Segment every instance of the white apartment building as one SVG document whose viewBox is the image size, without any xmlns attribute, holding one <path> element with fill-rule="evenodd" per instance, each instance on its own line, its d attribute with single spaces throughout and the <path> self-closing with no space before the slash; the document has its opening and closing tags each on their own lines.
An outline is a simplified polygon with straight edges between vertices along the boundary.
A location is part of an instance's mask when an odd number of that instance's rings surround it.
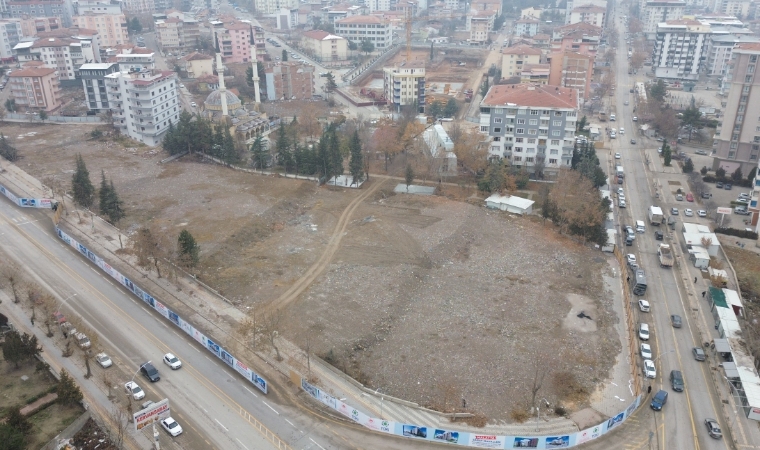
<svg viewBox="0 0 760 450">
<path fill-rule="evenodd" d="M 571 11 L 570 18 L 570 24 L 581 23 L 585 23 L 601 27 L 605 27 L 606 19 L 606 8 L 594 5 L 588 4 L 586 5 L 578 6 Z"/>
<path fill-rule="evenodd" d="M 524 18 L 516 21 L 514 31 L 515 36 L 534 36 L 538 34 L 539 28 L 539 21 L 535 19 L 528 18 Z"/>
<path fill-rule="evenodd" d="M 365 6 L 367 6 L 370 14 L 371 14 L 377 11 L 391 11 L 392 2 L 395 7 L 396 1 L 391 2 L 391 0 L 365 0 Z"/>
<path fill-rule="evenodd" d="M 743 19 L 747 19 L 749 16 L 751 6 L 751 2 L 748 0 L 716 0 L 715 5 L 714 12 L 734 16 Z"/>
<path fill-rule="evenodd" d="M 425 103 L 425 68 L 424 63 L 418 62 L 410 62 L 401 67 L 386 67 L 383 69 L 384 79 L 384 93 L 389 105 L 397 112 L 401 106 L 413 105 L 416 102 L 421 111 L 424 107 Z"/>
<path fill-rule="evenodd" d="M 82 64 L 87 63 L 100 62 L 100 52 L 93 43 L 92 36 L 86 36 L 79 39 L 77 37 L 67 38 L 62 38 L 52 37 L 39 39 L 32 44 L 29 49 L 32 56 L 44 63 L 46 67 L 55 69 L 58 73 L 60 80 L 73 80 L 77 78 L 79 68 Z"/>
<path fill-rule="evenodd" d="M 641 20 L 643 24 L 643 31 L 649 40 L 654 40 L 657 33 L 657 26 L 661 23 L 673 20 L 678 20 L 682 18 L 686 4 L 683 0 L 658 0 L 656 1 L 647 1 L 642 8 L 641 15 Z"/>
<path fill-rule="evenodd" d="M 119 65 L 119 71 L 124 72 L 132 72 L 150 70 L 155 70 L 155 53 L 130 53 L 128 54 L 120 54 L 116 55 L 116 60 Z"/>
<path fill-rule="evenodd" d="M 267 15 L 279 13 L 283 8 L 288 10 L 295 9 L 299 7 L 299 0 L 263 0 L 256 3 L 257 12 L 261 14 Z"/>
<path fill-rule="evenodd" d="M 151 146 L 159 145 L 170 123 L 177 124 L 181 110 L 178 94 L 178 81 L 176 73 L 167 71 L 156 71 L 144 70 L 139 72 L 116 72 L 105 76 L 105 82 L 108 101 L 113 115 L 114 125 L 120 132 L 134 139 Z"/>
<path fill-rule="evenodd" d="M 72 25 L 78 28 L 94 30 L 98 33 L 100 40 L 100 45 L 107 47 L 113 47 L 128 43 L 127 19 L 122 11 L 122 3 L 117 1 L 101 1 L 83 0 L 74 4 L 74 8 L 75 14 L 72 18 Z"/>
<path fill-rule="evenodd" d="M 76 15 L 83 15 L 88 13 L 100 15 L 101 14 L 113 14 L 117 15 L 123 13 L 123 5 L 121 1 L 111 0 L 72 0 L 73 14 Z"/>
<path fill-rule="evenodd" d="M 760 42 L 760 38 L 750 34 L 721 34 L 717 35 L 713 33 L 709 42 L 706 73 L 710 77 L 722 77 L 726 75 L 728 70 L 728 65 L 731 59 L 734 47 L 741 43 L 756 43 Z"/>
<path fill-rule="evenodd" d="M 353 16 L 335 21 L 335 34 L 343 37 L 358 44 L 367 39 L 374 44 L 376 49 L 383 49 L 392 45 L 392 29 L 390 24 L 375 16 Z"/>
<path fill-rule="evenodd" d="M 155 12 L 155 7 L 154 0 L 124 0 L 124 11 L 130 15 L 147 14 L 151 14 Z"/>
<path fill-rule="evenodd" d="M 657 30 L 653 55 L 652 67 L 657 78 L 668 78 L 682 80 L 698 80 L 700 73 L 706 72 L 707 66 L 703 58 L 707 58 L 707 49 L 711 32 L 710 26 L 693 20 L 675 20 L 659 24 Z"/>
<path fill-rule="evenodd" d="M 529 170 L 539 168 L 548 176 L 555 175 L 562 168 L 570 168 L 575 140 L 575 131 L 579 107 L 579 99 L 577 89 L 545 85 L 519 84 L 517 85 L 496 85 L 491 87 L 480 105 L 480 132 L 489 136 L 488 159 L 508 159 L 512 166 L 523 167 Z"/>
<path fill-rule="evenodd" d="M 21 21 L 18 19 L 6 19 L 4 20 L 0 20 L 0 60 L 5 61 L 9 61 L 13 60 L 13 49 L 16 44 L 18 44 L 23 35 L 21 29 Z"/>
</svg>

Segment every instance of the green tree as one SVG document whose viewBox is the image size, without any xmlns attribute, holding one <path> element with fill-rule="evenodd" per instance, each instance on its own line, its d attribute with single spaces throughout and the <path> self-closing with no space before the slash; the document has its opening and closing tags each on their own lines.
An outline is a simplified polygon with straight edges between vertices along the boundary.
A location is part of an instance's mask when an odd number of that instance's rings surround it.
<svg viewBox="0 0 760 450">
<path fill-rule="evenodd" d="M 699 110 L 695 105 L 690 105 L 687 109 L 683 111 L 681 119 L 681 126 L 689 132 L 689 142 L 692 136 L 692 132 L 699 130 L 702 126 L 702 114 Z"/>
<path fill-rule="evenodd" d="M 9 112 L 14 113 L 18 110 L 16 104 L 15 99 L 7 99 L 5 102 L 5 107 Z"/>
<path fill-rule="evenodd" d="M 337 89 L 337 85 L 334 76 L 332 72 L 328 72 L 326 76 L 326 83 L 325 87 L 328 93 L 330 93 Z"/>
<path fill-rule="evenodd" d="M 6 418 L 6 423 L 15 429 L 21 432 L 26 435 L 30 433 L 33 427 L 33 425 L 25 416 L 21 414 L 20 408 L 18 405 L 14 405 L 9 407 Z"/>
<path fill-rule="evenodd" d="M 105 177 L 104 170 L 101 170 L 101 182 L 99 192 L 99 202 L 100 212 L 106 216 L 108 209 L 108 202 L 110 186 L 107 181 Z"/>
<path fill-rule="evenodd" d="M 431 42 L 430 51 L 430 61 L 433 61 L 434 57 L 434 44 L 435 43 Z"/>
<path fill-rule="evenodd" d="M 491 162 L 486 169 L 484 177 L 478 182 L 478 188 L 482 191 L 491 193 L 500 191 L 506 187 L 507 181 L 505 172 L 505 168 L 501 161 L 496 162 Z"/>
<path fill-rule="evenodd" d="M 70 377 L 68 373 L 65 369 L 61 369 L 59 381 L 57 387 L 58 400 L 61 404 L 68 405 L 73 405 L 81 403 L 83 396 L 81 391 L 74 379 Z"/>
<path fill-rule="evenodd" d="M 732 173 L 731 178 L 735 183 L 739 183 L 743 178 L 743 174 L 741 168 L 742 167 L 737 167 L 737 169 Z"/>
<path fill-rule="evenodd" d="M 366 54 L 372 53 L 375 49 L 375 45 L 369 40 L 363 40 L 361 43 L 361 51 L 365 53 Z"/>
<path fill-rule="evenodd" d="M 690 157 L 689 159 L 687 159 L 683 166 L 683 172 L 686 173 L 692 173 L 694 169 L 694 166 L 692 161 Z"/>
<path fill-rule="evenodd" d="M 671 149 L 667 143 L 667 141 L 663 142 L 662 153 L 664 161 L 664 165 L 666 166 L 670 166 L 671 164 L 672 156 Z"/>
<path fill-rule="evenodd" d="M 363 167 L 364 169 L 362 146 L 361 141 L 359 137 L 358 130 L 355 130 L 349 142 L 350 155 L 349 170 L 352 177 L 351 183 L 354 184 L 358 183 L 363 177 Z"/>
<path fill-rule="evenodd" d="M 95 190 L 90 180 L 87 168 L 81 154 L 77 154 L 76 159 L 76 165 L 75 172 L 72 178 L 72 188 L 74 200 L 76 203 L 85 208 L 90 208 L 94 200 L 94 192 Z"/>
<path fill-rule="evenodd" d="M 16 368 L 19 368 L 19 363 L 24 360 L 25 360 L 24 347 L 20 334 L 15 330 L 7 333 L 2 344 L 3 356 L 4 360 L 15 365 Z"/>
<path fill-rule="evenodd" d="M 263 171 L 266 168 L 268 152 L 267 149 L 267 143 L 259 132 L 256 136 L 251 146 L 251 152 L 252 164 L 254 168 L 258 168 Z"/>
<path fill-rule="evenodd" d="M 12 144 L 11 146 L 10 140 L 1 133 L 0 134 L 0 155 L 7 160 L 13 162 L 18 159 L 18 152 L 16 148 Z"/>
<path fill-rule="evenodd" d="M 747 177 L 747 178 L 750 182 L 754 182 L 755 177 L 757 172 L 757 166 L 756 166 L 752 168 Z"/>
<path fill-rule="evenodd" d="M 24 450 L 27 446 L 27 440 L 25 434 L 6 423 L 0 423 L 0 449 L 5 450 Z"/>
<path fill-rule="evenodd" d="M 358 44 L 357 46 L 356 42 L 349 40 L 348 43 L 348 49 L 354 51 L 358 49 Z"/>
<path fill-rule="evenodd" d="M 447 103 L 443 111 L 444 117 L 451 118 L 455 117 L 459 109 L 459 107 L 455 99 L 454 98 L 450 98 Z"/>
<path fill-rule="evenodd" d="M 587 121 L 587 117 L 584 115 L 577 123 L 576 131 L 579 131 L 577 132 L 583 131 L 588 122 Z"/>
<path fill-rule="evenodd" d="M 275 150 L 276 160 L 279 165 L 283 166 L 286 170 L 291 163 L 292 156 L 289 135 L 285 121 L 281 121 L 277 134 L 277 139 L 275 143 Z"/>
<path fill-rule="evenodd" d="M 129 28 L 133 31 L 137 33 L 141 32 L 143 28 L 138 18 L 137 17 L 133 17 L 130 22 L 130 24 Z"/>
<path fill-rule="evenodd" d="M 482 84 L 481 83 L 480 93 L 482 97 L 485 97 L 488 92 L 489 88 L 489 81 L 487 77 L 486 77 Z"/>
<path fill-rule="evenodd" d="M 406 170 L 405 173 L 405 180 L 407 191 L 408 192 L 409 191 L 409 187 L 412 183 L 414 179 L 415 175 L 414 170 L 411 164 L 407 164 Z"/>
<path fill-rule="evenodd" d="M 107 205 L 107 209 L 106 214 L 110 223 L 116 225 L 119 221 L 125 217 L 123 202 L 119 197 L 113 184 L 113 180 L 110 180 L 110 185 L 108 191 L 108 195 L 106 199 Z"/>
<path fill-rule="evenodd" d="M 288 61 L 288 56 L 289 56 L 286 49 L 283 49 L 281 53 L 282 56 L 281 57 L 282 61 L 284 62 Z"/>
<path fill-rule="evenodd" d="M 705 166 L 701 169 L 700 170 L 701 175 L 704 176 L 708 173 L 708 168 Z"/>
<path fill-rule="evenodd" d="M 183 229 L 178 238 L 178 251 L 180 264 L 186 267 L 194 267 L 198 264 L 200 248 L 192 235 L 185 229 Z"/>
<path fill-rule="evenodd" d="M 658 81 L 650 86 L 649 91 L 649 98 L 653 99 L 658 103 L 662 103 L 664 100 L 666 93 L 667 95 L 667 90 L 663 80 L 658 78 Z"/>
<path fill-rule="evenodd" d="M 44 110 L 40 110 L 39 115 L 40 120 L 44 123 L 48 118 L 49 117 L 47 112 Z"/>
<path fill-rule="evenodd" d="M 719 180 L 725 180 L 726 176 L 726 172 L 724 168 L 723 167 L 719 167 L 716 171 L 716 178 Z"/>
<path fill-rule="evenodd" d="M 436 118 L 440 117 L 442 113 L 443 108 L 441 102 L 438 100 L 436 100 L 432 102 L 428 108 L 428 114 L 433 117 Z"/>
</svg>

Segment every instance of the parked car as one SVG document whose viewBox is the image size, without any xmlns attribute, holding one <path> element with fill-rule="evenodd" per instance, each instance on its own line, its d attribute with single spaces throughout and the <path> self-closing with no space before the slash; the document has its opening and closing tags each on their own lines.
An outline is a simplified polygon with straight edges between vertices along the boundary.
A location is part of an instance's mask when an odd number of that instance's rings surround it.
<svg viewBox="0 0 760 450">
<path fill-rule="evenodd" d="M 626 201 L 624 199 L 620 199 L 618 203 L 619 208 L 626 208 Z"/>
<path fill-rule="evenodd" d="M 715 419 L 709 418 L 704 420 L 709 435 L 713 438 L 718 439 L 722 438 L 722 433 L 718 423 Z"/>
<path fill-rule="evenodd" d="M 134 381 L 130 381 L 124 384 L 127 393 L 132 395 L 135 400 L 139 400 L 145 397 L 145 393 Z"/>
<path fill-rule="evenodd" d="M 160 380 L 159 371 L 154 367 L 150 361 L 149 361 L 140 366 L 140 371 L 146 378 L 152 382 L 156 382 Z"/>
<path fill-rule="evenodd" d="M 644 372 L 646 377 L 652 379 L 656 378 L 656 369 L 654 364 L 652 360 L 647 359 L 645 360 L 644 361 Z"/>
<path fill-rule="evenodd" d="M 686 196 L 686 200 L 689 202 L 693 202 L 694 201 L 694 197 L 693 197 L 692 193 L 688 193 Z"/>
<path fill-rule="evenodd" d="M 96 360 L 101 367 L 106 368 L 111 367 L 113 363 L 109 356 L 104 353 L 100 353 L 96 355 Z"/>
<path fill-rule="evenodd" d="M 678 208 L 674 208 L 676 207 L 672 208 L 671 209 L 671 214 L 674 215 L 679 215 L 679 211 Z"/>
<path fill-rule="evenodd" d="M 621 159 L 621 154 L 619 153 L 615 153 L 615 159 Z"/>
<path fill-rule="evenodd" d="M 660 411 L 667 402 L 668 394 L 665 390 L 659 390 L 654 396 L 650 404 L 651 408 L 656 411 Z"/>
<path fill-rule="evenodd" d="M 171 417 L 167 417 L 167 418 L 160 421 L 162 427 L 173 437 L 180 435 L 183 431 L 182 427 Z"/>
<path fill-rule="evenodd" d="M 727 183 L 724 185 L 724 189 L 726 190 L 730 190 L 732 189 L 732 185 L 731 183 Z"/>
<path fill-rule="evenodd" d="M 683 195 L 681 194 L 676 194 L 675 198 L 677 202 L 678 201 L 683 201 Z"/>
<path fill-rule="evenodd" d="M 684 211 L 684 215 L 688 217 L 693 217 L 693 211 L 691 209 L 687 208 Z"/>
<path fill-rule="evenodd" d="M 696 150 L 695 153 L 699 155 L 707 155 L 707 152 L 704 150 Z"/>
<path fill-rule="evenodd" d="M 640 323 L 639 328 L 638 334 L 640 339 L 646 341 L 648 341 L 650 336 L 648 324 L 644 323 Z"/>
<path fill-rule="evenodd" d="M 648 344 L 643 343 L 641 344 L 640 345 L 640 355 L 646 360 L 650 360 L 652 359 L 652 355 L 651 346 Z"/>
<path fill-rule="evenodd" d="M 626 256 L 627 264 L 630 265 L 634 265 L 637 263 L 636 258 L 637 257 L 633 254 L 627 254 Z"/>
<path fill-rule="evenodd" d="M 664 236 L 663 232 L 659 230 L 656 230 L 655 233 L 655 239 L 658 240 L 663 240 Z"/>
<path fill-rule="evenodd" d="M 700 361 L 705 361 L 706 357 L 706 355 L 704 351 L 701 347 L 694 347 L 692 350 L 693 355 L 695 360 Z"/>
<path fill-rule="evenodd" d="M 637 120 L 637 116 L 633 116 L 632 119 L 633 122 L 637 122 L 638 118 Z"/>
<path fill-rule="evenodd" d="M 164 363 L 168 365 L 172 370 L 176 370 L 182 367 L 182 363 L 181 362 L 175 355 L 171 353 L 168 353 L 164 355 L 163 359 Z"/>
<path fill-rule="evenodd" d="M 631 139 L 630 142 L 631 144 L 635 145 L 636 143 L 636 139 Z"/>
<path fill-rule="evenodd" d="M 671 322 L 673 327 L 676 328 L 681 328 L 682 326 L 682 321 L 681 316 L 673 314 L 675 315 L 671 315 Z"/>
<path fill-rule="evenodd" d="M 723 183 L 721 182 L 717 182 L 716 184 L 716 188 L 723 188 Z"/>
<path fill-rule="evenodd" d="M 701 197 L 704 199 L 709 199 L 713 196 L 709 193 L 705 192 L 701 194 Z"/>
<path fill-rule="evenodd" d="M 705 210 L 698 210 L 697 213 L 698 216 L 701 217 L 707 217 L 707 214 Z"/>
<path fill-rule="evenodd" d="M 643 299 L 639 299 L 638 304 L 641 312 L 650 312 L 650 305 L 648 301 Z"/>
</svg>

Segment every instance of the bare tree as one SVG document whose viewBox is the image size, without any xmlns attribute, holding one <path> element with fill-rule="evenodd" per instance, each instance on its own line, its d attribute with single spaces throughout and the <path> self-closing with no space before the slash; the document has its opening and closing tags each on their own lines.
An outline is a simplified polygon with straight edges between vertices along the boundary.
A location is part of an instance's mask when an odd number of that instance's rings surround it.
<svg viewBox="0 0 760 450">
<path fill-rule="evenodd" d="M 265 313 L 262 318 L 261 323 L 261 332 L 266 338 L 268 342 L 276 352 L 276 359 L 279 361 L 283 361 L 277 343 L 279 336 L 280 323 L 282 316 L 281 312 L 278 309 L 273 312 Z"/>
<path fill-rule="evenodd" d="M 128 416 L 126 412 L 114 404 L 109 414 L 109 420 L 111 423 L 105 427 L 107 429 L 108 437 L 114 447 L 118 450 L 124 449 L 124 442 L 131 414 Z"/>
<path fill-rule="evenodd" d="M 108 394 L 107 395 L 108 398 L 112 400 L 113 396 L 112 392 L 114 380 L 112 379 L 111 372 L 107 371 L 103 371 L 101 374 L 101 380 L 103 384 L 107 389 Z"/>
<path fill-rule="evenodd" d="M 12 294 L 14 303 L 19 303 L 23 284 L 23 278 L 18 268 L 14 263 L 6 262 L 0 270 L 0 281 L 4 285 L 10 287 Z"/>
<path fill-rule="evenodd" d="M 166 233 L 157 226 L 154 225 L 149 228 L 145 227 L 140 229 L 136 234 L 135 238 L 132 242 L 132 246 L 138 260 L 138 266 L 145 267 L 153 266 L 156 271 L 159 278 L 162 278 L 161 269 L 161 262 L 165 259 L 172 259 L 172 250 L 174 247 L 171 243 Z"/>
</svg>

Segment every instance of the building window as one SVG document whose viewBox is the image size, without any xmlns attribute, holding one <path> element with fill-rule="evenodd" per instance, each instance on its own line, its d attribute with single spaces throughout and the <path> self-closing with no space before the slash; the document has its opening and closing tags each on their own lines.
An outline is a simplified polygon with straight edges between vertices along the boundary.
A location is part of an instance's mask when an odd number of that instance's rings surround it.
<svg viewBox="0 0 760 450">
<path fill-rule="evenodd" d="M 520 137 L 516 137 L 518 138 L 515 138 L 515 142 L 518 143 L 522 143 L 524 142 L 524 138 Z"/>
<path fill-rule="evenodd" d="M 529 135 L 535 135 L 537 134 L 537 130 L 533 129 L 529 129 L 528 132 Z"/>
<path fill-rule="evenodd" d="M 553 130 L 552 132 L 552 136 L 561 136 L 561 131 L 559 130 Z"/>
<path fill-rule="evenodd" d="M 523 128 L 517 128 L 516 130 L 516 134 L 524 134 L 525 132 Z"/>
<path fill-rule="evenodd" d="M 493 132 L 496 133 L 500 133 L 501 131 L 501 127 L 495 127 L 494 129 L 493 127 Z"/>
<path fill-rule="evenodd" d="M 525 119 L 517 119 L 517 122 L 515 122 L 519 125 L 524 125 L 525 123 Z"/>
<path fill-rule="evenodd" d="M 558 140 L 553 139 L 552 141 L 551 139 L 551 145 L 560 145 L 560 141 Z"/>
<path fill-rule="evenodd" d="M 747 68 L 747 73 L 750 74 L 754 73 L 755 67 L 754 65 L 748 65 Z"/>
<path fill-rule="evenodd" d="M 562 121 L 558 120 L 554 120 L 556 121 L 553 121 L 553 126 L 562 126 Z"/>
<path fill-rule="evenodd" d="M 487 126 L 481 126 L 480 129 L 481 132 L 488 132 L 488 128 L 490 127 Z"/>
<path fill-rule="evenodd" d="M 537 110 L 530 110 L 530 115 L 539 115 L 539 111 Z"/>
<path fill-rule="evenodd" d="M 529 121 L 529 125 L 534 125 L 534 126 L 538 124 L 538 120 L 536 119 L 530 119 Z"/>
<path fill-rule="evenodd" d="M 514 151 L 518 153 L 521 153 L 523 150 L 523 148 L 521 147 L 514 147 Z"/>
<path fill-rule="evenodd" d="M 532 157 L 526 157 L 526 162 L 532 163 L 533 161 L 534 163 L 534 158 Z"/>
<path fill-rule="evenodd" d="M 516 156 L 512 159 L 516 162 L 520 162 L 522 159 L 522 157 L 520 156 Z"/>
<path fill-rule="evenodd" d="M 549 163 L 552 164 L 557 164 L 557 159 L 549 159 Z"/>
<path fill-rule="evenodd" d="M 528 141 L 529 144 L 534 144 L 536 143 L 536 139 L 534 138 L 529 138 Z"/>
</svg>

